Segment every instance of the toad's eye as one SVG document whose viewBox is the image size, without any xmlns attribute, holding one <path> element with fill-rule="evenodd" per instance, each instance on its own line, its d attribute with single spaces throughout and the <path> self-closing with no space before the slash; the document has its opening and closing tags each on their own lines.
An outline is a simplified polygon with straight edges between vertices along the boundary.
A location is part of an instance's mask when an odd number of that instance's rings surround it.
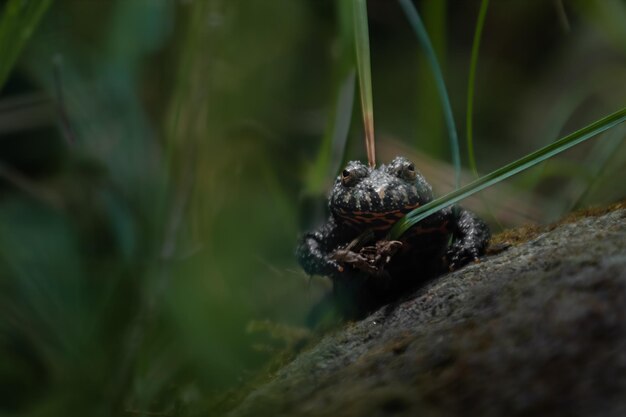
<svg viewBox="0 0 626 417">
<path fill-rule="evenodd" d="M 400 167 L 399 168 L 396 172 L 398 177 L 410 181 L 412 181 L 416 179 L 417 175 L 414 164 L 413 163 L 409 163 Z"/>
<path fill-rule="evenodd" d="M 342 173 L 341 181 L 344 186 L 349 186 L 353 185 L 356 181 L 356 172 L 352 171 L 353 170 L 344 169 Z"/>
<path fill-rule="evenodd" d="M 365 177 L 367 177 L 369 172 L 368 168 L 361 163 L 354 161 L 347 164 L 347 165 L 338 178 L 343 186 L 347 186 L 348 187 L 356 185 L 359 181 Z"/>
<path fill-rule="evenodd" d="M 350 187 L 356 184 L 362 177 L 366 176 L 366 172 L 360 169 L 356 168 L 352 168 L 348 168 L 343 170 L 341 176 L 341 181 L 344 186 Z"/>
</svg>

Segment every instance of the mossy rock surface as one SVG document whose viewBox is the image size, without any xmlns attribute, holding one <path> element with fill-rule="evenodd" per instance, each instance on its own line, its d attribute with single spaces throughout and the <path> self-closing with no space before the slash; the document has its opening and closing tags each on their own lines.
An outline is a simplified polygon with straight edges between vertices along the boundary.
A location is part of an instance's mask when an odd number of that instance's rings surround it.
<svg viewBox="0 0 626 417">
<path fill-rule="evenodd" d="M 618 207 L 607 213 L 593 213 L 542 231 L 498 254 L 437 279 L 406 299 L 385 307 L 361 321 L 345 324 L 302 353 L 276 373 L 272 380 L 252 391 L 242 403 L 231 412 L 231 416 L 508 416 L 626 416 L 626 209 Z"/>
</svg>

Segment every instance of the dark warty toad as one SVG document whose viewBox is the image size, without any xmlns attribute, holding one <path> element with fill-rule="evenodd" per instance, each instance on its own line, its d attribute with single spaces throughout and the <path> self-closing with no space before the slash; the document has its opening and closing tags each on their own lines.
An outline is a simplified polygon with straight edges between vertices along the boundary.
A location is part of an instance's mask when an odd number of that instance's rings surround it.
<svg viewBox="0 0 626 417">
<path fill-rule="evenodd" d="M 408 212 L 431 201 L 433 197 L 432 188 L 416 170 L 414 164 L 403 157 L 397 157 L 390 163 L 373 169 L 358 161 L 350 161 L 335 181 L 329 197 L 330 217 L 321 227 L 303 236 L 297 249 L 297 257 L 305 272 L 311 275 L 325 275 L 333 280 L 333 300 L 344 316 L 359 316 L 423 284 L 428 280 L 449 270 L 457 269 L 479 258 L 485 252 L 490 236 L 488 226 L 473 213 L 458 206 L 446 208 L 428 217 L 404 233 L 399 241 L 385 240 L 386 235 L 394 224 Z"/>
</svg>

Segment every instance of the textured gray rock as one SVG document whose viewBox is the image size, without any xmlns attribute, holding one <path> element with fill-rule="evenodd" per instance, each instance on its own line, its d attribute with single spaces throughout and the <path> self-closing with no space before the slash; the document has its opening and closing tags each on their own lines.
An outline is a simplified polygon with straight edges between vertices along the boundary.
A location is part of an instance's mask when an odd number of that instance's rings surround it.
<svg viewBox="0 0 626 417">
<path fill-rule="evenodd" d="M 546 415 L 599 416 L 626 416 L 626 210 L 620 209 L 598 217 L 589 217 L 561 226 L 484 261 L 439 278 L 406 299 L 385 307 L 362 321 L 347 324 L 301 354 L 277 373 L 271 381 L 253 391 L 230 415 L 235 416 L 416 416 L 542 416 Z"/>
</svg>

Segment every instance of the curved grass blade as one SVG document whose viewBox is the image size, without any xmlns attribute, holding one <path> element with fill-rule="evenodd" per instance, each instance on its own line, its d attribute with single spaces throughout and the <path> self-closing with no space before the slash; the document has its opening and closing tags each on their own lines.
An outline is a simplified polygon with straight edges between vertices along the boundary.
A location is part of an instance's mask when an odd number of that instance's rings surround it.
<svg viewBox="0 0 626 417">
<path fill-rule="evenodd" d="M 412 106 L 416 110 L 412 123 L 415 134 L 411 141 L 414 147 L 429 154 L 443 158 L 450 164 L 450 150 L 447 129 L 437 87 L 434 81 L 432 69 L 420 44 L 416 43 L 415 50 L 410 52 L 417 58 L 416 67 L 411 71 L 416 85 L 414 102 Z M 447 74 L 447 54 L 450 46 L 448 13 L 450 0 L 439 0 L 435 1 L 419 1 L 419 11 L 443 72 Z M 448 181 L 454 186 L 454 167 L 448 173 Z M 461 181 L 465 178 L 462 172 Z"/>
<path fill-rule="evenodd" d="M 466 113 L 466 134 L 468 153 L 468 161 L 473 174 L 477 177 L 479 176 L 474 152 L 473 135 L 473 108 L 475 84 L 476 70 L 480 46 L 486 13 L 488 8 L 489 0 L 482 0 L 476 25 L 472 48 L 469 74 Z"/>
<path fill-rule="evenodd" d="M 405 217 L 396 223 L 389 234 L 391 239 L 397 239 L 411 227 L 423 219 L 446 207 L 451 205 L 484 189 L 531 167 L 625 121 L 626 121 L 626 107 L 595 122 L 561 139 L 496 170 L 489 174 L 475 181 L 408 213 Z"/>
<path fill-rule="evenodd" d="M 0 91 L 4 85 L 23 48 L 34 32 L 41 18 L 50 6 L 52 0 L 33 0 L 29 1 L 19 0 L 9 0 L 4 6 L 0 20 Z"/>
<path fill-rule="evenodd" d="M 470 63 L 468 82 L 466 112 L 466 135 L 468 159 L 469 166 L 475 178 L 479 177 L 475 156 L 473 138 L 473 130 L 474 98 L 476 71 L 483 29 L 489 2 L 489 0 L 482 0 L 477 19 L 476 27 L 473 40 Z M 493 212 L 490 205 L 482 195 L 481 200 L 490 216 L 501 230 L 503 227 Z"/>
<path fill-rule="evenodd" d="M 358 72 L 360 84 L 360 92 L 365 132 L 367 154 L 369 165 L 373 168 L 376 164 L 375 157 L 375 148 L 372 91 L 369 41 L 368 26 L 367 7 L 366 0 L 354 0 L 354 19 L 355 41 Z"/>
<path fill-rule="evenodd" d="M 431 66 L 440 98 L 448 133 L 453 164 L 455 168 L 455 184 L 457 189 L 460 185 L 461 166 L 460 159 L 460 154 L 458 140 L 458 136 L 442 72 L 437 60 L 435 53 L 425 28 L 417 10 L 411 0 L 398 0 L 417 36 L 418 40 L 422 47 Z"/>
</svg>

